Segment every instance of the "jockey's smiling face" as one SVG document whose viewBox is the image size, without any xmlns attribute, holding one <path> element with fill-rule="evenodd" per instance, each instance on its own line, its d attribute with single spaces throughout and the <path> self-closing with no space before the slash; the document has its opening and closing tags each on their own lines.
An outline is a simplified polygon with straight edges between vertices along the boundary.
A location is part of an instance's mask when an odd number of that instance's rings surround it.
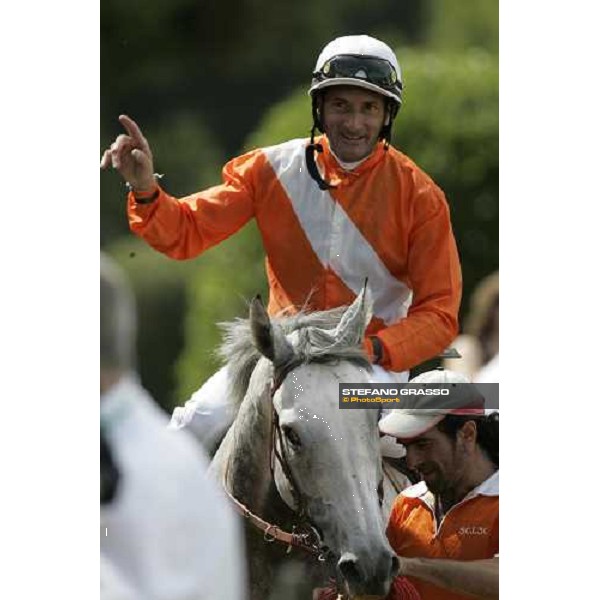
<svg viewBox="0 0 600 600">
<path fill-rule="evenodd" d="M 322 120 L 325 132 L 335 155 L 344 162 L 355 162 L 367 157 L 372 151 L 378 141 L 378 137 L 387 115 L 385 101 L 383 96 L 362 88 L 351 86 L 336 86 L 325 89 L 322 106 Z"/>
<path fill-rule="evenodd" d="M 451 438 L 435 427 L 411 441 L 403 442 L 407 453 L 406 457 L 409 468 L 417 471 L 422 477 L 430 491 L 437 495 L 451 493 L 456 489 L 459 483 L 468 474 L 472 444 L 466 440 L 459 430 L 456 439 Z"/>
</svg>

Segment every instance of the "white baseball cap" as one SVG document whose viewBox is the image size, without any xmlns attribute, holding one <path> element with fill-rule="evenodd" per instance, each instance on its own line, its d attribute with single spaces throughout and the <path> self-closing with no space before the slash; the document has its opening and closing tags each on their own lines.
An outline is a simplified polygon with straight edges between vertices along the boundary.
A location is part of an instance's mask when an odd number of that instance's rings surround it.
<svg viewBox="0 0 600 600">
<path fill-rule="evenodd" d="M 468 416 L 485 416 L 485 399 L 474 385 L 459 385 L 455 390 L 451 390 L 450 401 L 440 401 L 440 396 L 414 395 L 407 396 L 403 401 L 404 408 L 393 410 L 379 422 L 379 428 L 382 433 L 403 440 L 413 439 L 428 431 L 450 414 Z M 471 384 L 470 380 L 462 374 L 447 370 L 440 369 L 426 372 L 410 380 L 409 384 L 422 384 L 424 388 L 448 387 L 453 384 Z"/>
</svg>

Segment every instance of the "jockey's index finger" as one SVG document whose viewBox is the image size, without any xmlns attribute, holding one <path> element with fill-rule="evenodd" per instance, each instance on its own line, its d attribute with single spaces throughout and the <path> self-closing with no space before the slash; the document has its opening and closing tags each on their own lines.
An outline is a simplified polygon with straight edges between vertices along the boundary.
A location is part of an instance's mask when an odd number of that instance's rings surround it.
<svg viewBox="0 0 600 600">
<path fill-rule="evenodd" d="M 140 143 L 140 144 L 144 142 L 144 137 L 141 130 L 134 120 L 124 114 L 119 116 L 119 121 L 126 130 L 129 135 L 133 138 L 135 142 Z"/>
</svg>

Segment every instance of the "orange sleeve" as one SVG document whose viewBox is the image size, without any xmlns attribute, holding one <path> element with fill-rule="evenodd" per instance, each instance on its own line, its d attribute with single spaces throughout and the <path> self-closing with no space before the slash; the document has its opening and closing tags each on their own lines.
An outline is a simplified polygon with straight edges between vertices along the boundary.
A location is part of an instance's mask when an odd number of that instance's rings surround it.
<svg viewBox="0 0 600 600">
<path fill-rule="evenodd" d="M 161 189 L 158 198 L 150 204 L 137 204 L 132 193 L 128 194 L 128 204 L 127 209 L 130 229 L 157 250 L 175 259 L 187 259 L 195 257 L 235 233 L 254 216 L 253 191 L 254 174 L 265 157 L 258 151 L 253 151 L 243 156 L 233 159 L 224 166 L 222 184 L 180 199 L 174 198 Z"/>
<path fill-rule="evenodd" d="M 413 292 L 413 299 L 406 318 L 397 323 L 377 332 L 384 348 L 383 367 L 394 371 L 404 371 L 434 357 L 448 346 L 458 333 L 458 313 L 462 292 L 462 276 L 457 248 L 451 225 L 449 210 L 444 194 L 431 182 L 417 192 L 414 204 L 414 216 L 409 239 L 408 264 L 408 282 Z"/>
</svg>

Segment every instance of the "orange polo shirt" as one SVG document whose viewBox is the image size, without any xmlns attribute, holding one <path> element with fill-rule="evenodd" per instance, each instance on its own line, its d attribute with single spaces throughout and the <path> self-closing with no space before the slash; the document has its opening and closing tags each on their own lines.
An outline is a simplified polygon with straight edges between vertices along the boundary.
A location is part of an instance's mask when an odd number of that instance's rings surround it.
<svg viewBox="0 0 600 600">
<path fill-rule="evenodd" d="M 423 482 L 404 490 L 397 498 L 392 508 L 387 529 L 387 536 L 394 551 L 400 556 L 439 559 L 466 560 L 476 560 L 493 558 L 499 554 L 499 474 L 497 470 L 493 475 L 468 494 L 464 499 L 449 510 L 438 525 L 435 515 L 435 498 Z M 471 597 L 455 593 L 414 578 L 409 578 L 421 595 L 422 600 L 466 600 Z"/>
</svg>

